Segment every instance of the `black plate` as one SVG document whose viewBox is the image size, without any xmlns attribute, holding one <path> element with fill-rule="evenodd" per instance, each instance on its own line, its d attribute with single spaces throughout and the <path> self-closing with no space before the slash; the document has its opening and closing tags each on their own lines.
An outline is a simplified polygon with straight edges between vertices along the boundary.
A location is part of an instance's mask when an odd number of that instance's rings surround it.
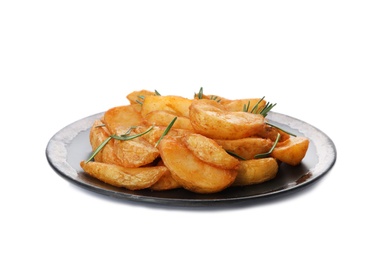
<svg viewBox="0 0 384 260">
<path fill-rule="evenodd" d="M 102 116 L 103 112 L 75 122 L 67 126 L 55 134 L 49 141 L 46 150 L 47 161 L 57 173 L 69 181 L 91 191 L 112 197 L 125 199 L 134 201 L 147 202 L 167 205 L 190 206 L 215 205 L 267 197 L 274 195 L 280 195 L 288 191 L 292 191 L 311 183 L 318 179 L 330 170 L 336 161 L 336 152 L 335 145 L 329 137 L 318 129 L 300 120 L 275 112 L 268 112 L 268 118 L 269 122 L 299 136 L 307 136 L 310 140 L 310 145 L 305 157 L 300 165 L 294 167 L 282 164 L 277 175 L 273 180 L 260 184 L 243 187 L 231 187 L 221 192 L 213 194 L 196 194 L 183 189 L 164 191 L 155 191 L 147 190 L 133 191 L 108 185 L 84 173 L 79 164 L 81 160 L 88 159 L 92 151 L 89 141 L 89 130 L 94 121 Z"/>
</svg>

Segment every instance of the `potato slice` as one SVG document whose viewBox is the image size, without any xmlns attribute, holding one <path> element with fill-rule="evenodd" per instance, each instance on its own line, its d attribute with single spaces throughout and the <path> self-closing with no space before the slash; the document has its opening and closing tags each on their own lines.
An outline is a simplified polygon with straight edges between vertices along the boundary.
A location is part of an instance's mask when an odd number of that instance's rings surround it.
<svg viewBox="0 0 384 260">
<path fill-rule="evenodd" d="M 182 141 L 184 142 L 189 150 L 192 151 L 195 156 L 201 160 L 213 166 L 225 169 L 234 169 L 239 165 L 239 160 L 230 155 L 219 145 L 213 140 L 202 135 L 198 134 L 189 134 L 184 136 Z"/>
<path fill-rule="evenodd" d="M 146 96 L 146 97 L 142 105 L 142 109 L 141 112 L 143 116 L 145 116 L 149 113 L 153 111 L 160 110 L 170 111 L 179 116 L 189 117 L 189 107 L 192 101 L 192 100 L 179 96 L 174 96 L 168 95 L 170 96 Z"/>
<path fill-rule="evenodd" d="M 255 155 L 268 152 L 271 148 L 273 144 L 272 140 L 262 138 L 254 137 L 250 137 L 248 138 L 243 138 L 235 140 L 215 140 L 221 147 L 227 151 L 232 152 L 238 155 L 247 160 L 253 159 Z"/>
<path fill-rule="evenodd" d="M 279 167 L 276 159 L 270 157 L 268 158 L 256 159 L 241 161 L 239 166 L 238 173 L 237 177 L 232 185 L 235 186 L 243 186 L 257 184 L 265 182 L 272 179 L 276 177 Z"/>
<path fill-rule="evenodd" d="M 120 106 L 114 107 L 106 111 L 104 115 L 103 121 L 106 126 L 111 134 L 115 134 L 120 135 L 124 134 L 128 131 L 130 127 L 140 125 L 144 125 L 145 121 L 141 114 L 134 105 L 128 105 L 124 106 Z"/>
<path fill-rule="evenodd" d="M 272 151 L 271 156 L 281 161 L 290 165 L 295 166 L 301 163 L 302 160 L 305 156 L 309 146 L 309 140 L 308 138 L 299 136 L 295 137 L 292 136 L 287 140 L 281 143 L 278 143 L 274 150 Z"/>
<path fill-rule="evenodd" d="M 129 100 L 130 104 L 141 104 L 147 96 L 155 96 L 156 94 L 155 92 L 151 91 L 149 91 L 144 89 L 142 90 L 134 91 L 128 94 L 126 97 Z"/>
<path fill-rule="evenodd" d="M 173 178 L 178 182 L 186 189 L 198 193 L 212 193 L 221 191 L 231 185 L 235 179 L 237 174 L 237 170 L 229 170 L 215 167 L 198 159 L 186 146 L 181 140 L 183 138 L 173 137 L 168 135 L 163 138 L 158 147 L 163 161 L 171 173 Z"/>
<path fill-rule="evenodd" d="M 148 188 L 158 181 L 168 170 L 166 167 L 162 166 L 147 167 L 135 168 L 128 168 L 116 165 L 97 162 L 91 162 L 85 163 L 85 161 L 81 161 L 80 165 L 85 172 L 91 176 L 111 185 L 118 187 L 122 187 L 126 188 L 130 190 L 138 190 Z"/>
<path fill-rule="evenodd" d="M 159 126 L 168 126 L 175 117 L 177 117 L 177 119 L 172 127 L 173 128 L 186 129 L 191 131 L 195 131 L 194 130 L 191 124 L 190 119 L 184 116 L 179 116 L 174 112 L 169 111 L 165 110 L 156 110 L 151 112 L 150 112 L 144 116 L 144 118 L 147 122 L 147 124 L 153 124 Z"/>
<path fill-rule="evenodd" d="M 151 144 L 142 137 L 138 137 L 131 140 L 123 141 L 117 140 L 113 140 L 114 144 L 114 151 L 117 159 L 118 159 L 115 163 L 124 167 L 138 167 L 146 165 L 152 163 L 159 155 L 158 149 Z"/>
<path fill-rule="evenodd" d="M 194 99 L 190 107 L 190 119 L 193 127 L 197 133 L 201 134 L 213 139 L 238 139 L 253 136 L 264 126 L 264 117 L 259 114 L 254 114 L 246 112 L 237 112 L 227 111 L 224 106 L 215 101 L 206 99 Z"/>
</svg>

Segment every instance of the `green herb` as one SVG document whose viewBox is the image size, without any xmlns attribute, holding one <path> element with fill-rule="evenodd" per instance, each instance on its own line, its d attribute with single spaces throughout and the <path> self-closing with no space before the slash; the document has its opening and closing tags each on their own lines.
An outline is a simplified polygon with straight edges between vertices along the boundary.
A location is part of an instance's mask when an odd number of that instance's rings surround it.
<svg viewBox="0 0 384 260">
<path fill-rule="evenodd" d="M 136 96 L 139 98 L 135 101 L 139 104 L 142 105 L 144 101 L 145 97 L 144 95 L 140 95 Z"/>
<path fill-rule="evenodd" d="M 170 123 L 165 130 L 157 142 L 156 141 L 155 147 L 157 147 L 160 142 L 164 137 L 167 133 L 168 135 L 168 133 L 173 125 L 177 119 L 177 117 L 175 117 Z"/>
<path fill-rule="evenodd" d="M 141 133 L 134 135 L 130 136 L 131 131 L 136 127 L 134 126 L 132 127 L 130 127 L 128 131 L 124 134 L 119 136 L 120 135 L 111 135 L 98 146 L 87 161 L 85 162 L 87 163 L 91 161 L 107 144 L 111 139 L 115 139 L 124 141 L 131 140 L 135 138 L 139 137 L 147 133 L 153 129 L 153 126 L 150 127 L 145 131 Z"/>
<path fill-rule="evenodd" d="M 197 97 L 199 99 L 203 99 L 203 88 L 201 87 L 197 95 L 195 92 L 195 97 Z"/>
<path fill-rule="evenodd" d="M 160 96 L 162 95 L 156 90 L 154 91 L 155 93 L 155 95 Z"/>
<path fill-rule="evenodd" d="M 265 97 L 265 96 L 259 100 L 254 106 L 251 110 L 250 112 L 253 113 L 257 113 L 258 111 L 258 107 L 262 100 L 263 101 Z"/>
<path fill-rule="evenodd" d="M 276 106 L 276 102 L 275 104 L 270 104 L 272 103 L 268 102 L 267 103 L 259 113 L 260 114 L 264 116 L 265 117 L 266 117 L 269 111 L 275 106 Z"/>
<path fill-rule="evenodd" d="M 247 160 L 245 158 L 231 151 L 227 150 L 226 151 L 227 153 L 241 160 Z"/>
<path fill-rule="evenodd" d="M 265 96 L 259 100 L 252 108 L 251 110 L 250 107 L 250 102 L 249 100 L 247 104 L 244 104 L 243 108 L 243 112 L 247 112 L 255 114 L 260 114 L 266 117 L 268 113 L 276 104 L 272 104 L 268 102 L 266 104 L 261 110 L 262 111 L 259 111 L 259 107 L 260 103 L 264 100 Z"/>
<path fill-rule="evenodd" d="M 219 103 L 219 102 L 222 100 L 218 98 L 220 97 L 213 95 L 210 97 L 210 99 L 215 101 Z"/>
<path fill-rule="evenodd" d="M 278 133 L 275 141 L 273 145 L 270 150 L 266 153 L 264 153 L 258 154 L 254 156 L 254 159 L 258 159 L 263 158 L 270 156 L 271 152 L 272 153 L 276 146 L 280 138 L 280 133 Z"/>
</svg>

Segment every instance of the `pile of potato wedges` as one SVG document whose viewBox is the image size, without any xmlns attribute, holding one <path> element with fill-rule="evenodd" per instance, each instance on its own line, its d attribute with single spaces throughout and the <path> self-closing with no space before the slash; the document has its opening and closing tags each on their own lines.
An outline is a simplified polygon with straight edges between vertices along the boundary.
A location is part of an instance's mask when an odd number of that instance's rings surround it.
<svg viewBox="0 0 384 260">
<path fill-rule="evenodd" d="M 101 118 L 95 121 L 90 130 L 90 144 L 94 153 L 92 159 L 80 161 L 80 165 L 86 173 L 108 184 L 132 190 L 150 189 L 158 191 L 182 188 L 197 193 L 217 193 L 231 186 L 256 185 L 276 178 L 281 162 L 294 166 L 300 164 L 307 152 L 309 144 L 309 138 L 292 135 L 268 123 L 267 117 L 259 112 L 268 104 L 263 98 L 240 99 L 232 100 L 213 95 L 196 94 L 191 98 L 170 95 L 162 96 L 155 91 L 139 90 L 127 94 L 127 105 L 113 107 L 106 111 Z M 250 113 L 247 108 L 256 108 Z"/>
</svg>

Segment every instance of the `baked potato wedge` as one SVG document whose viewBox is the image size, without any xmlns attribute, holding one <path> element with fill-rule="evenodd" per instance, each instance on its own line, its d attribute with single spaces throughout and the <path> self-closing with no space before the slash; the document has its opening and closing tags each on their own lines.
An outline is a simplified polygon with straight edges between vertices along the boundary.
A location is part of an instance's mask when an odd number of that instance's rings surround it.
<svg viewBox="0 0 384 260">
<path fill-rule="evenodd" d="M 186 189 L 198 193 L 213 193 L 221 191 L 231 185 L 237 176 L 237 170 L 219 168 L 204 162 L 194 155 L 194 153 L 186 147 L 181 137 L 165 136 L 161 141 L 158 146 L 161 157 L 164 163 L 170 171 L 172 175 L 172 177 Z"/>
<path fill-rule="evenodd" d="M 128 168 L 112 164 L 103 163 L 99 162 L 89 162 L 81 161 L 80 165 L 85 172 L 91 176 L 104 182 L 117 187 L 122 187 L 126 188 L 130 190 L 136 190 L 145 189 L 150 187 L 158 181 L 168 170 L 165 166 L 142 167 L 138 168 Z"/>
<path fill-rule="evenodd" d="M 259 114 L 254 114 L 246 112 L 237 112 L 227 111 L 224 106 L 213 100 L 203 99 L 195 99 L 190 106 L 190 111 L 189 116 L 194 130 L 198 133 L 213 139 L 223 139 L 227 140 L 232 139 L 237 139 L 249 137 L 255 135 L 258 131 L 264 127 L 264 117 Z"/>
<path fill-rule="evenodd" d="M 219 145 L 213 140 L 202 135 L 193 133 L 184 136 L 182 140 L 186 145 L 189 150 L 198 158 L 204 162 L 216 167 L 226 169 L 234 169 L 239 165 L 239 160 L 234 157 L 230 155 Z"/>
<path fill-rule="evenodd" d="M 232 186 L 244 186 L 263 183 L 276 177 L 279 167 L 276 159 L 269 157 L 270 158 L 255 159 L 240 161 L 240 163 L 237 176 Z"/>
<path fill-rule="evenodd" d="M 126 133 L 132 126 L 143 125 L 145 121 L 138 109 L 136 105 L 126 105 L 124 106 L 120 106 L 114 107 L 108 110 L 104 114 L 103 121 L 106 126 L 111 134 L 121 135 Z"/>
<path fill-rule="evenodd" d="M 144 101 L 147 96 L 154 96 L 158 94 L 154 93 L 156 92 L 150 91 L 144 89 L 142 90 L 134 91 L 129 93 L 126 97 L 130 103 L 131 104 L 140 104 Z"/>
<path fill-rule="evenodd" d="M 282 162 L 286 163 L 290 165 L 295 166 L 301 163 L 301 162 L 305 156 L 309 146 L 309 139 L 305 137 L 299 136 L 296 137 L 292 136 L 291 137 L 283 142 L 277 144 L 273 151 L 272 150 L 271 156 L 277 159 Z"/>
</svg>

